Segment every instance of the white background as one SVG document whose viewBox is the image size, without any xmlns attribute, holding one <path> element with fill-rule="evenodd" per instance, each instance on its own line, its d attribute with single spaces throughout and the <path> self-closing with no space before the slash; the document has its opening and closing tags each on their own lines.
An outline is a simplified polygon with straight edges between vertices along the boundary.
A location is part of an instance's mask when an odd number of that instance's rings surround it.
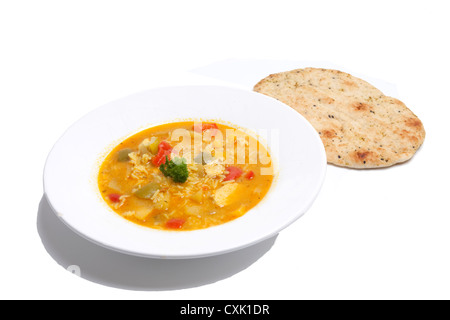
<svg viewBox="0 0 450 320">
<path fill-rule="evenodd" d="M 449 20 L 445 1 L 234 1 L 110 1 L 0 1 L 0 12 L 1 202 L 0 238 L 1 251 L 0 278 L 0 298 L 9 299 L 359 299 L 450 299 L 449 120 L 450 51 L 448 41 Z M 100 105 L 133 93 L 163 85 L 222 82 L 188 72 L 229 59 L 240 61 L 274 61 L 273 66 L 289 61 L 311 61 L 311 65 L 330 64 L 339 66 L 342 70 L 389 83 L 395 94 L 421 118 L 427 132 L 425 143 L 413 159 L 405 164 L 382 170 L 357 171 L 328 166 L 327 178 L 318 199 L 307 214 L 280 234 L 271 248 L 247 268 L 211 283 L 172 290 L 151 287 L 132 290 L 126 286 L 102 284 L 73 275 L 44 246 L 37 226 L 39 205 L 43 196 L 42 174 L 47 154 L 60 135 L 75 121 Z M 253 76 L 244 67 L 237 69 L 229 84 L 252 89 Z M 122 274 L 133 273 L 124 264 Z"/>
</svg>

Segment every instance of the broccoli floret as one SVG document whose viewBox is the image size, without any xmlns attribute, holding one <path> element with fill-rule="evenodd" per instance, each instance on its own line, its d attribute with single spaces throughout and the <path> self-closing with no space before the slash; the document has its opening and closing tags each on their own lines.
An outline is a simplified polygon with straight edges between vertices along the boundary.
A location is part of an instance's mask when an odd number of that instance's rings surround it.
<svg viewBox="0 0 450 320">
<path fill-rule="evenodd" d="M 162 163 L 159 168 L 162 173 L 167 177 L 171 177 L 172 178 L 174 182 L 182 183 L 186 182 L 187 179 L 189 174 L 188 171 L 187 167 L 186 160 L 182 158 L 176 158 L 173 160 L 169 160 L 167 156 L 166 157 L 166 161 L 163 165 Z"/>
</svg>

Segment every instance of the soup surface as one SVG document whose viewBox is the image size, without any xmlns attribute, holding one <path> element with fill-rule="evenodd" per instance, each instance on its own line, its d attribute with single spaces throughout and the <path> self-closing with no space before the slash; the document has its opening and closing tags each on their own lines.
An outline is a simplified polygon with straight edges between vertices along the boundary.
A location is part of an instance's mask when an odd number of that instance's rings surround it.
<svg viewBox="0 0 450 320">
<path fill-rule="evenodd" d="M 131 221 L 144 226 L 165 230 L 190 230 L 201 229 L 225 223 L 241 216 L 256 205 L 267 193 L 273 181 L 272 161 L 268 152 L 258 140 L 241 130 L 221 124 L 200 122 L 175 122 L 146 129 L 124 140 L 110 152 L 101 165 L 98 177 L 98 186 L 104 200 L 118 214 Z"/>
</svg>

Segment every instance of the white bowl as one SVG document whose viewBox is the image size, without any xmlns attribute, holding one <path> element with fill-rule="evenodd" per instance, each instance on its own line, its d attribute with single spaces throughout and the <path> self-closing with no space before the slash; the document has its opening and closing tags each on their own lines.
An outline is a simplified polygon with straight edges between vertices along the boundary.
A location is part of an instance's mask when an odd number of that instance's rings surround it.
<svg viewBox="0 0 450 320">
<path fill-rule="evenodd" d="M 323 145 L 316 131 L 301 115 L 283 103 L 258 93 L 231 88 L 211 86 L 187 86 L 158 88 L 133 95 L 107 104 L 91 112 L 72 125 L 55 144 L 48 157 L 44 171 L 44 191 L 53 209 L 63 222 L 80 235 L 102 246 L 125 253 L 154 258 L 185 258 L 202 257 L 229 252 L 252 245 L 275 235 L 303 215 L 313 203 L 321 188 L 326 173 L 326 157 Z M 166 231 L 147 228 L 130 222 L 111 210 L 101 197 L 97 184 L 98 169 L 106 154 L 123 139 L 141 130 L 159 124 L 187 119 L 204 119 L 233 124 L 253 131 L 266 130 L 272 138 L 265 141 L 278 168 L 276 178 L 267 195 L 258 205 L 239 218 L 218 226 L 192 231 Z"/>
</svg>

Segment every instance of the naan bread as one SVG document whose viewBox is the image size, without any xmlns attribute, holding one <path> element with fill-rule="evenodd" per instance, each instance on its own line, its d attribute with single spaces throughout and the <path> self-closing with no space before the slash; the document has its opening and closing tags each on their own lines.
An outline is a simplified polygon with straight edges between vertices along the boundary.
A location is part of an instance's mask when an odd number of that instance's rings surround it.
<svg viewBox="0 0 450 320">
<path fill-rule="evenodd" d="M 423 125 L 419 118 L 400 101 L 396 99 L 385 95 L 379 90 L 365 81 L 346 73 L 337 70 L 306 68 L 269 75 L 254 86 L 253 90 L 277 99 L 292 107 L 305 117 L 318 132 L 324 144 L 327 155 L 328 162 L 336 165 L 354 168 L 370 168 L 385 167 L 406 161 L 412 157 L 424 141 L 425 133 Z"/>
</svg>

